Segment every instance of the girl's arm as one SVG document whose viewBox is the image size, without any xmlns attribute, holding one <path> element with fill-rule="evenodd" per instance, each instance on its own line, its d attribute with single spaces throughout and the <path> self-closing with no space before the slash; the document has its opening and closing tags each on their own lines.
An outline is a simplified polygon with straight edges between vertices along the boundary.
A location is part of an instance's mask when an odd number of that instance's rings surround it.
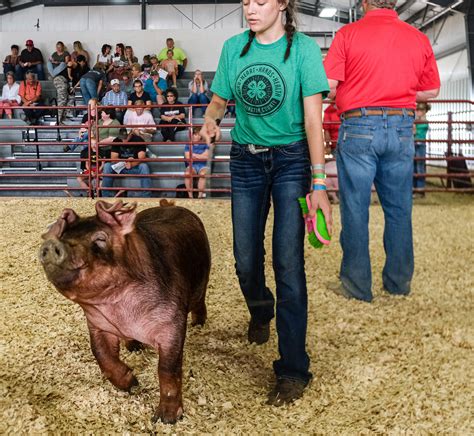
<svg viewBox="0 0 474 436">
<path fill-rule="evenodd" d="M 304 113 L 305 127 L 309 148 L 311 165 L 325 165 L 323 132 L 322 125 L 322 94 L 315 94 L 304 98 Z M 311 194 L 311 209 L 309 213 L 311 217 L 315 215 L 317 209 L 321 209 L 326 220 L 329 234 L 332 232 L 332 214 L 331 207 L 326 190 L 313 190 Z"/>
<path fill-rule="evenodd" d="M 220 128 L 217 126 L 216 121 L 218 119 L 222 120 L 224 116 L 227 105 L 227 100 L 221 97 L 214 93 L 212 99 L 206 110 L 204 118 L 204 124 L 200 132 L 201 135 L 208 145 L 211 145 L 211 140 L 214 136 L 218 142 L 220 140 L 221 136 Z"/>
</svg>

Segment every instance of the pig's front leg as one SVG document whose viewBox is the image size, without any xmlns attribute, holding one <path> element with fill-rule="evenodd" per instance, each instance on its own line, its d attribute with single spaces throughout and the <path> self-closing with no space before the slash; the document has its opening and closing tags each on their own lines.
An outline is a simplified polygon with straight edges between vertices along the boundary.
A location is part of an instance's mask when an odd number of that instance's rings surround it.
<svg viewBox="0 0 474 436">
<path fill-rule="evenodd" d="M 152 421 L 155 422 L 159 419 L 164 423 L 173 424 L 183 415 L 182 392 L 182 370 L 183 350 L 186 331 L 186 318 L 179 323 L 174 320 L 175 326 L 166 326 L 173 330 L 165 333 L 166 341 L 159 344 L 159 359 L 158 372 L 160 387 L 160 402 Z"/>
<path fill-rule="evenodd" d="M 104 376 L 115 386 L 121 390 L 130 391 L 132 387 L 138 385 L 138 381 L 133 374 L 131 369 L 119 359 L 120 343 L 119 337 L 95 328 L 89 324 L 89 328 L 92 352 L 96 359 Z"/>
</svg>

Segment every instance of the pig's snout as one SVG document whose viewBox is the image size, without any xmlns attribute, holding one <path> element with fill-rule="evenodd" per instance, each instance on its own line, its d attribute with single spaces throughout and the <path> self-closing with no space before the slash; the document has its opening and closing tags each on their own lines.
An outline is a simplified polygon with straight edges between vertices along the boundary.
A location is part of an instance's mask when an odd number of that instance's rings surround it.
<svg viewBox="0 0 474 436">
<path fill-rule="evenodd" d="M 56 239 L 49 239 L 42 244 L 40 251 L 39 256 L 41 263 L 46 264 L 53 264 L 58 266 L 62 264 L 66 257 L 66 250 L 64 244 L 60 241 Z"/>
</svg>

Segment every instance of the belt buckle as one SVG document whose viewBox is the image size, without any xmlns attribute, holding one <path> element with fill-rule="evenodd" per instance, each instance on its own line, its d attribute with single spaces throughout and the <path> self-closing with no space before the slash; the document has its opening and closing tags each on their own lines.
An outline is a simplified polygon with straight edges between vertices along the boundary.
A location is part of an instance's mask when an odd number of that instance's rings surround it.
<svg viewBox="0 0 474 436">
<path fill-rule="evenodd" d="M 264 148 L 258 149 L 256 148 L 255 144 L 248 144 L 248 148 L 250 153 L 252 154 L 256 154 L 266 152 L 268 151 L 268 148 Z"/>
</svg>

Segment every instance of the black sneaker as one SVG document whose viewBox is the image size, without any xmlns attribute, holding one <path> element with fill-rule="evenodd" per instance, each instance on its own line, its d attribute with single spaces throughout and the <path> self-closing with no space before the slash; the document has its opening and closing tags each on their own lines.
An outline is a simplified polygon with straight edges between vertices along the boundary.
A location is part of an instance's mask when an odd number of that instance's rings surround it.
<svg viewBox="0 0 474 436">
<path fill-rule="evenodd" d="M 248 330 L 248 339 L 249 343 L 255 343 L 259 345 L 266 343 L 269 339 L 270 331 L 270 322 L 266 323 L 260 323 L 251 319 L 249 323 Z"/>
<path fill-rule="evenodd" d="M 277 407 L 294 402 L 294 401 L 302 396 L 306 386 L 310 383 L 306 383 L 302 380 L 287 378 L 279 377 L 276 381 L 275 385 L 268 395 L 267 404 L 272 405 Z"/>
</svg>

